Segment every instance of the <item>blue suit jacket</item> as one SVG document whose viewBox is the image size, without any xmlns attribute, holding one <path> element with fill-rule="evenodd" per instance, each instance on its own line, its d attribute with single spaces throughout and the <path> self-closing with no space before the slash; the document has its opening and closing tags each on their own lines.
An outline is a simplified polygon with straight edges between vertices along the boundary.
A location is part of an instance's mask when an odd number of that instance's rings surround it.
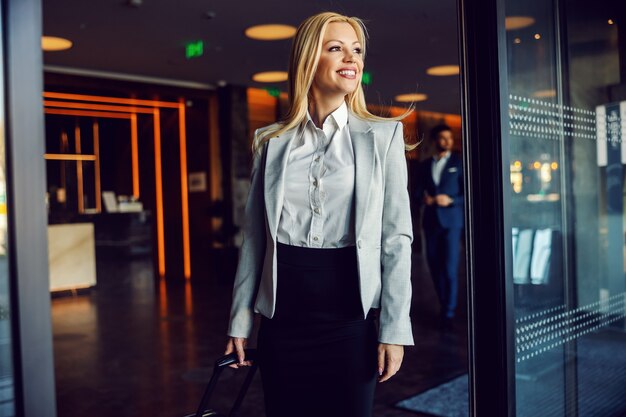
<svg viewBox="0 0 626 417">
<path fill-rule="evenodd" d="M 453 228 L 462 228 L 464 221 L 464 193 L 462 160 L 460 155 L 452 152 L 442 172 L 439 186 L 434 183 L 432 175 L 432 166 L 433 158 L 429 158 L 420 163 L 418 174 L 418 185 L 416 189 L 416 197 L 419 205 L 424 207 L 423 225 L 424 229 L 433 229 L 439 227 L 448 229 Z M 442 207 L 436 205 L 426 206 L 423 203 L 423 199 L 424 193 L 433 196 L 440 194 L 445 194 L 454 200 L 450 206 Z"/>
</svg>

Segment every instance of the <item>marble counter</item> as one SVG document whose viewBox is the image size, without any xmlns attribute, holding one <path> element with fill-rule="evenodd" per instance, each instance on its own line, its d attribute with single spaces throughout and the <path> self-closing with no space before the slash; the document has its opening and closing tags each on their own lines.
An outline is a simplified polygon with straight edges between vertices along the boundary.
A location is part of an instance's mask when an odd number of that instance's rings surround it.
<svg viewBox="0 0 626 417">
<path fill-rule="evenodd" d="M 75 223 L 71 224 L 48 225 L 48 246 L 50 291 L 56 291 L 90 287 L 96 285 L 96 267 L 94 225 L 90 223 Z"/>
</svg>

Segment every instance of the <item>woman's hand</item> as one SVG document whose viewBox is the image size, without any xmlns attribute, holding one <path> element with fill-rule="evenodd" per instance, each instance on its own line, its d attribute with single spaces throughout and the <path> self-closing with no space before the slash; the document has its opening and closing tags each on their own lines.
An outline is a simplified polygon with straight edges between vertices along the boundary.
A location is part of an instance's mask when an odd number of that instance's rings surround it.
<svg viewBox="0 0 626 417">
<path fill-rule="evenodd" d="M 232 368 L 236 369 L 245 366 L 249 366 L 253 363 L 250 361 L 245 361 L 245 352 L 244 350 L 247 344 L 247 339 L 238 337 L 231 337 L 228 341 L 226 347 L 225 354 L 227 355 L 231 353 L 236 352 L 238 360 L 238 363 L 229 365 Z"/>
<path fill-rule="evenodd" d="M 378 369 L 379 377 L 378 382 L 385 382 L 398 372 L 402 363 L 404 351 L 404 347 L 405 346 L 381 343 L 378 346 Z"/>
</svg>

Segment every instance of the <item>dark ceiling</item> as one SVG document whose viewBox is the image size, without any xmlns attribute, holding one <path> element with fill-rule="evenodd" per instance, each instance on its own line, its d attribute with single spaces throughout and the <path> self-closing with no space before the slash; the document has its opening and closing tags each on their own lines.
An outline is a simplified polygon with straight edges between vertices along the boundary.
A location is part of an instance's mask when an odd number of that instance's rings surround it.
<svg viewBox="0 0 626 417">
<path fill-rule="evenodd" d="M 167 0 L 132 0 L 141 4 L 135 7 L 122 0 L 43 0 L 44 35 L 66 37 L 75 43 L 72 49 L 65 51 L 44 53 L 46 70 L 57 71 L 65 69 L 99 71 L 215 85 L 219 82 L 260 87 L 269 86 L 251 81 L 251 74 L 262 71 L 286 70 L 290 41 L 256 41 L 244 37 L 244 29 L 255 24 L 282 23 L 297 26 L 304 18 L 317 12 L 329 10 L 360 17 L 366 21 L 371 38 L 364 68 L 372 74 L 372 84 L 366 88 L 367 102 L 377 104 L 391 105 L 396 94 L 417 92 L 428 94 L 429 100 L 415 104 L 418 109 L 458 114 L 460 107 L 459 76 L 435 77 L 426 74 L 426 68 L 437 65 L 458 64 L 456 0 L 389 1 L 373 0 L 318 1 L 272 0 L 265 1 Z M 204 56 L 186 60 L 184 44 L 197 40 L 204 40 Z M 270 85 L 286 91 L 286 82 Z"/>
</svg>

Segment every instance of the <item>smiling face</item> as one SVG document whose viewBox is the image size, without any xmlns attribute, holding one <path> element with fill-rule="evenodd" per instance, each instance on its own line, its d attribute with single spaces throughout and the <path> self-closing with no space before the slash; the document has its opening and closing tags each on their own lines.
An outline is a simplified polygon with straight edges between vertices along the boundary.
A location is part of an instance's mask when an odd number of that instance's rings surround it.
<svg viewBox="0 0 626 417">
<path fill-rule="evenodd" d="M 363 64 L 361 44 L 353 27 L 348 22 L 333 22 L 328 25 L 323 37 L 321 53 L 311 89 L 314 97 L 337 98 L 342 98 L 356 90 L 361 80 Z"/>
</svg>

